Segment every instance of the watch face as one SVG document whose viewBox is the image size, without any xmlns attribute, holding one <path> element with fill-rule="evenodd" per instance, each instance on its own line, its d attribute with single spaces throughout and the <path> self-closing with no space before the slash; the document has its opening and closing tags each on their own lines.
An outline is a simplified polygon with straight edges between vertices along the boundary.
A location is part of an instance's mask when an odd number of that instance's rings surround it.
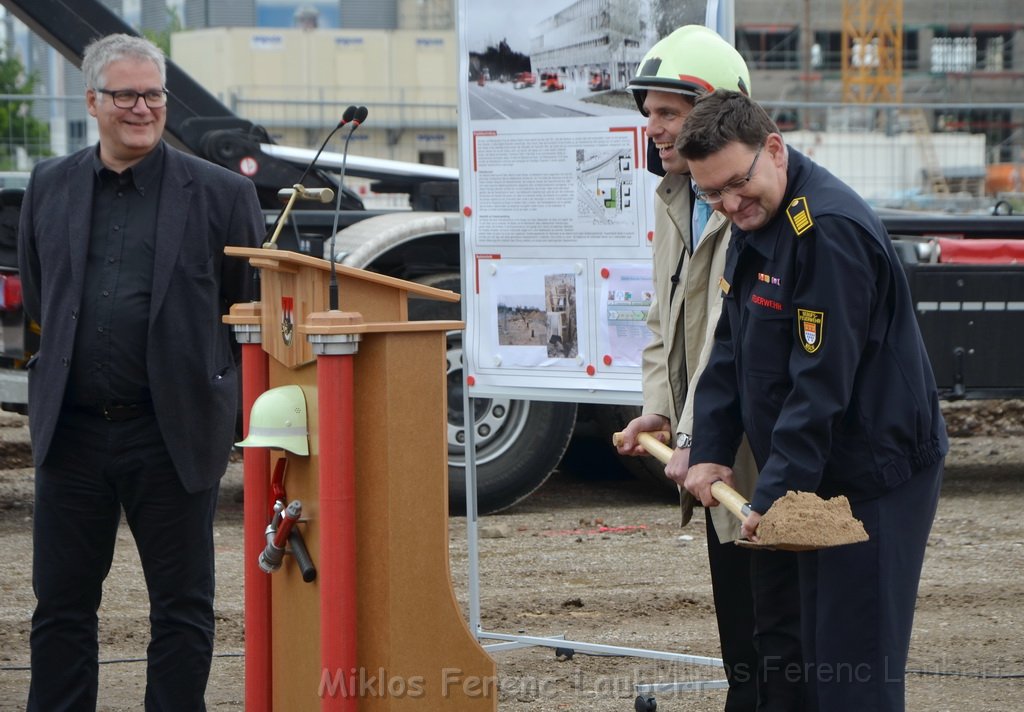
<svg viewBox="0 0 1024 712">
<path fill-rule="evenodd" d="M 691 447 L 692 441 L 690 435 L 683 433 L 677 435 L 676 448 L 683 449 Z"/>
</svg>

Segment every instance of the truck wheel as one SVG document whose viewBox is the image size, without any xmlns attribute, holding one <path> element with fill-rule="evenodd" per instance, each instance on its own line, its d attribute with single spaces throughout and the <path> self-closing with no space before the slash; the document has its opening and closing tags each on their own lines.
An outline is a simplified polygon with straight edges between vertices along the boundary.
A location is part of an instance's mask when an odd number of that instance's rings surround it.
<svg viewBox="0 0 1024 712">
<path fill-rule="evenodd" d="M 653 484 L 664 491 L 667 497 L 678 498 L 678 485 L 664 474 L 664 466 L 654 457 L 619 456 L 619 460 L 627 471 L 639 480 Z M 642 410 L 639 406 L 623 405 L 605 405 L 594 408 L 594 423 L 608 443 L 611 442 L 612 434 L 623 429 L 632 419 L 640 415 Z"/>
<path fill-rule="evenodd" d="M 542 485 L 557 465 L 568 445 L 576 420 L 576 404 L 517 400 L 506 398 L 474 399 L 473 423 L 476 449 L 477 501 L 479 514 L 492 513 L 509 507 L 524 499 Z M 463 365 L 462 332 L 455 331 L 447 333 L 447 369 L 449 481 L 449 509 L 451 514 L 464 514 L 466 509 L 465 458 L 466 425 L 463 410 Z M 409 304 L 409 320 L 457 320 L 461 318 L 460 304 L 411 298 Z M 443 273 L 417 280 L 424 285 L 460 292 L 460 276 L 455 273 Z"/>
</svg>

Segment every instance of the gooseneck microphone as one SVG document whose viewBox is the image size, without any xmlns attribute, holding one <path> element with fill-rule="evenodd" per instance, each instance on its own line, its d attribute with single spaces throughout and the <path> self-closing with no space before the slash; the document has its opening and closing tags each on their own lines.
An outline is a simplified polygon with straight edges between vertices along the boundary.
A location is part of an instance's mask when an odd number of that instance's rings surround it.
<svg viewBox="0 0 1024 712">
<path fill-rule="evenodd" d="M 308 189 L 296 188 L 294 193 L 288 189 L 284 189 L 279 193 L 280 197 L 292 196 L 288 203 L 277 216 L 273 224 L 268 230 L 265 237 L 265 246 L 273 246 L 280 231 L 280 223 L 297 197 L 309 198 L 323 202 L 329 202 L 334 195 L 327 195 L 330 189 Z M 349 105 L 345 110 L 339 123 L 332 129 L 324 140 L 313 158 L 294 185 L 301 186 L 331 139 L 342 128 L 355 120 L 360 110 L 354 105 Z"/>
<path fill-rule="evenodd" d="M 351 127 L 344 143 L 333 226 L 330 241 L 330 255 L 331 271 L 329 287 L 329 309 L 333 311 L 339 308 L 338 288 L 336 274 L 335 244 L 341 207 L 341 197 L 344 190 L 344 183 L 349 145 L 353 133 L 360 125 L 366 121 L 368 114 L 368 110 L 364 105 L 355 110 L 351 120 Z"/>
<path fill-rule="evenodd" d="M 342 128 L 353 121 L 357 116 L 358 110 L 356 106 L 350 105 L 344 111 L 341 119 L 324 140 L 314 157 L 304 171 L 297 183 L 301 184 L 315 164 L 324 149 L 333 136 Z"/>
</svg>

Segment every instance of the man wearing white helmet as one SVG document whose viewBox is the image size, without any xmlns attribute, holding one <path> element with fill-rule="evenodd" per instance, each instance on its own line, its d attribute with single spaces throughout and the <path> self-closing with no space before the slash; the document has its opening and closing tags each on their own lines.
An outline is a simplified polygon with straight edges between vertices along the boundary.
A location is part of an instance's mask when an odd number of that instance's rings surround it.
<svg viewBox="0 0 1024 712">
<path fill-rule="evenodd" d="M 653 337 L 643 353 L 643 412 L 624 428 L 620 454 L 646 455 L 636 438 L 640 432 L 652 432 L 675 448 L 665 474 L 682 486 L 687 472 L 693 425 L 693 396 L 700 373 L 707 363 L 722 304 L 718 282 L 723 271 L 730 230 L 728 218 L 695 199 L 687 162 L 674 147 L 696 98 L 719 87 L 750 93 L 749 69 L 737 51 L 710 28 L 688 24 L 662 39 L 646 54 L 629 86 L 641 112 L 648 118 L 647 135 L 666 174 L 657 190 L 653 255 L 654 297 L 647 321 Z M 739 521 L 721 507 L 705 509 L 709 559 L 723 660 L 730 686 L 725 711 L 803 710 L 797 583 L 795 555 L 784 552 L 751 552 L 732 543 L 741 537 Z M 751 497 L 758 472 L 745 439 L 734 464 L 734 486 L 743 496 Z M 696 499 L 681 488 L 682 524 L 689 523 Z M 756 599 L 771 599 L 773 617 L 756 618 Z M 752 589 L 752 566 L 764 584 L 759 592 Z M 787 611 L 777 605 L 791 591 L 792 609 Z"/>
</svg>

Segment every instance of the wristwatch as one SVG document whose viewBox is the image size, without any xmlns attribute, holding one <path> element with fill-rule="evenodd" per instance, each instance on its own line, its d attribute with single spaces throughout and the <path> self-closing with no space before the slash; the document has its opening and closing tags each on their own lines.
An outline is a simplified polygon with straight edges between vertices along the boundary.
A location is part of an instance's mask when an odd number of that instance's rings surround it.
<svg viewBox="0 0 1024 712">
<path fill-rule="evenodd" d="M 678 433 L 676 441 L 676 449 L 684 449 L 692 447 L 693 442 L 691 436 L 686 433 Z"/>
</svg>

